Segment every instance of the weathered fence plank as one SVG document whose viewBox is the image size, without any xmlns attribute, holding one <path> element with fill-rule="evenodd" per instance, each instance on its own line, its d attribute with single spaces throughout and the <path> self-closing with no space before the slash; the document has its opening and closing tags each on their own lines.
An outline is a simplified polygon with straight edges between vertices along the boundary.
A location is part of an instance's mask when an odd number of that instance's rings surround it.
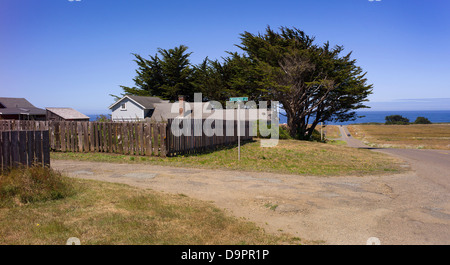
<svg viewBox="0 0 450 265">
<path fill-rule="evenodd" d="M 84 139 L 83 135 L 83 131 L 81 122 L 77 122 L 76 125 L 77 130 L 78 148 L 78 152 L 83 152 Z"/>
<path fill-rule="evenodd" d="M 27 136 L 27 150 L 28 158 L 27 164 L 28 166 L 32 166 L 34 162 L 35 150 L 35 146 L 34 142 L 35 140 L 33 131 L 28 131 L 26 132 Z"/>
<path fill-rule="evenodd" d="M 3 172 L 15 167 L 24 166 L 31 166 L 35 164 L 40 165 L 50 165 L 50 135 L 48 130 L 44 131 L 24 131 L 23 129 L 31 128 L 21 121 L 20 123 L 15 123 L 19 126 L 9 128 L 15 128 L 18 130 L 6 131 L 0 132 L 0 168 Z M 39 124 L 41 129 L 49 128 L 45 123 Z"/>
<path fill-rule="evenodd" d="M 42 161 L 44 166 L 46 165 L 50 165 L 50 154 L 49 135 L 49 131 L 42 131 Z"/>
<path fill-rule="evenodd" d="M 2 165 L 3 170 L 5 170 L 11 167 L 10 160 L 11 162 L 11 155 L 10 146 L 11 142 L 10 139 L 11 131 L 5 131 L 3 132 L 2 133 L 2 161 L 3 167 Z"/>
<path fill-rule="evenodd" d="M 34 163 L 38 164 L 41 163 L 42 163 L 42 135 L 41 131 L 34 131 L 34 135 L 35 142 L 34 140 L 35 146 L 35 150 Z"/>
<path fill-rule="evenodd" d="M 145 134 L 144 140 L 146 144 L 146 154 L 147 156 L 151 156 L 152 154 L 152 144 L 151 129 L 151 125 L 150 123 L 146 123 L 144 126 Z"/>
<path fill-rule="evenodd" d="M 13 167 L 16 167 L 21 164 L 20 163 L 19 143 L 19 138 L 18 140 L 19 135 L 19 131 L 11 131 L 10 137 L 11 143 L 10 149 L 11 151 L 11 163 Z"/>
<path fill-rule="evenodd" d="M 26 131 L 20 131 L 18 132 L 19 134 L 19 156 L 20 158 L 19 163 L 23 165 L 27 165 L 27 136 Z"/>
<path fill-rule="evenodd" d="M 82 122 L 82 126 L 84 139 L 83 140 L 84 144 L 83 149 L 84 152 L 89 152 L 90 150 L 89 134 L 88 123 L 86 122 Z"/>
</svg>

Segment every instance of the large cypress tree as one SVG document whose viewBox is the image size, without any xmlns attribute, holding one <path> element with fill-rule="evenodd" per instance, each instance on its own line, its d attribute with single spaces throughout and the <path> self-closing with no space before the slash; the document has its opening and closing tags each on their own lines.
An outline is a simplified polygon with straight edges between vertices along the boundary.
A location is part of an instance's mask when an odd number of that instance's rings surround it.
<svg viewBox="0 0 450 265">
<path fill-rule="evenodd" d="M 195 66 L 194 81 L 195 91 L 202 92 L 204 101 L 213 100 L 221 102 L 225 107 L 225 103 L 231 97 L 247 96 L 253 100 L 258 100 L 267 99 L 267 96 L 263 87 L 259 83 L 262 79 L 265 73 L 261 71 L 256 66 L 248 57 L 235 53 L 227 53 L 230 55 L 224 58 L 222 62 L 216 60 L 212 61 L 207 58 L 200 64 Z"/>
<path fill-rule="evenodd" d="M 182 45 L 168 50 L 159 48 L 157 53 L 148 60 L 137 54 L 133 54 L 138 67 L 136 71 L 137 75 L 133 80 L 136 83 L 134 87 L 121 86 L 125 95 L 155 96 L 172 101 L 176 101 L 179 95 L 184 95 L 186 100 L 193 100 L 194 88 L 192 84 L 193 70 L 189 58 L 191 54 L 187 52 L 187 47 Z"/>
<path fill-rule="evenodd" d="M 303 139 L 309 139 L 318 123 L 334 120 L 341 121 L 355 120 L 356 114 L 354 110 L 368 107 L 363 104 L 372 92 L 372 85 L 368 85 L 361 67 L 356 66 L 356 61 L 351 58 L 351 53 L 342 56 L 343 47 L 339 46 L 331 48 L 328 42 L 320 46 L 314 43 L 314 38 L 307 35 L 302 30 L 281 27 L 279 33 L 268 27 L 265 33 L 255 35 L 248 32 L 241 34 L 241 44 L 237 46 L 242 49 L 255 66 L 258 72 L 266 73 L 257 83 L 262 87 L 266 97 L 280 102 L 286 112 L 289 130 L 292 137 Z"/>
</svg>

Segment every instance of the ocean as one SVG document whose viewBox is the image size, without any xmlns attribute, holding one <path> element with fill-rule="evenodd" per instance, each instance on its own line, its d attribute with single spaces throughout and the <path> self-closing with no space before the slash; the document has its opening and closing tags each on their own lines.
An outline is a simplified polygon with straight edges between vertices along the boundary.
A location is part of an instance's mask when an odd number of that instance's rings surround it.
<svg viewBox="0 0 450 265">
<path fill-rule="evenodd" d="M 358 123 L 367 123 L 371 122 L 384 123 L 386 116 L 395 115 L 400 115 L 407 118 L 412 122 L 414 122 L 416 118 L 420 116 L 428 118 L 432 123 L 437 123 L 450 122 L 450 110 L 434 111 L 357 111 L 358 116 L 362 116 L 354 121 L 350 121 L 341 123 L 336 123 L 330 122 L 326 123 L 331 125 L 340 124 L 344 125 Z M 89 115 L 86 115 L 90 117 L 90 121 L 94 121 L 100 114 L 93 114 Z M 280 114 L 280 123 L 287 123 L 286 117 Z M 109 114 L 102 114 L 108 117 L 109 117 Z"/>
<path fill-rule="evenodd" d="M 361 117 L 354 121 L 340 122 L 329 122 L 326 124 L 333 125 L 343 125 L 359 123 L 371 123 L 369 122 L 384 123 L 385 121 L 385 117 L 392 115 L 400 115 L 407 118 L 413 123 L 416 119 L 416 118 L 420 116 L 428 118 L 432 123 L 439 123 L 450 122 L 450 110 L 434 111 L 357 111 L 357 115 Z M 286 123 L 287 119 L 282 115 L 280 115 L 280 123 Z"/>
</svg>

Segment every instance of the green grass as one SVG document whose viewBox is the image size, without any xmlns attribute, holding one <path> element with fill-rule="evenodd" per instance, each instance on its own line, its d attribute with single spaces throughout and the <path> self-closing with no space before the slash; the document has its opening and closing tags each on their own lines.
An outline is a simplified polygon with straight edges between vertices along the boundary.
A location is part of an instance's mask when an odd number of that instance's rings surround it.
<svg viewBox="0 0 450 265">
<path fill-rule="evenodd" d="M 277 204 L 267 203 L 264 205 L 267 209 L 268 208 L 273 211 L 275 211 L 278 206 Z"/>
<path fill-rule="evenodd" d="M 328 141 L 327 143 L 335 145 L 347 145 L 347 142 L 342 140 L 328 140 Z"/>
<path fill-rule="evenodd" d="M 190 198 L 182 194 L 170 194 L 135 188 L 125 185 L 88 180 L 70 179 L 76 192 L 70 196 L 53 200 L 37 201 L 0 207 L 0 244 L 14 245 L 19 244 L 51 244 L 64 245 L 70 237 L 78 237 L 83 245 L 97 244 L 130 244 L 134 245 L 145 244 L 153 245 L 158 244 L 181 245 L 200 244 L 294 244 L 307 243 L 286 234 L 275 235 L 269 234 L 251 222 L 233 217 L 209 203 Z"/>
<path fill-rule="evenodd" d="M 28 203 L 45 201 L 61 199 L 76 194 L 71 180 L 62 176 L 62 174 L 47 167 L 37 166 L 28 168 L 18 168 L 12 170 L 6 174 L 0 176 L 0 207 L 20 205 Z"/>
<path fill-rule="evenodd" d="M 140 157 L 100 153 L 51 153 L 51 159 L 72 159 L 76 160 L 121 163 L 139 163 L 183 167 L 238 170 L 293 174 L 326 176 L 333 175 L 350 175 L 383 174 L 387 172 L 398 172 L 402 170 L 399 166 L 399 161 L 387 155 L 366 150 L 352 148 L 340 145 L 340 143 L 330 144 L 293 140 L 280 140 L 278 146 L 270 148 L 262 148 L 259 141 L 248 143 L 241 147 L 241 160 L 237 161 L 237 148 L 228 148 L 205 154 L 171 157 L 166 158 L 154 157 Z"/>
</svg>

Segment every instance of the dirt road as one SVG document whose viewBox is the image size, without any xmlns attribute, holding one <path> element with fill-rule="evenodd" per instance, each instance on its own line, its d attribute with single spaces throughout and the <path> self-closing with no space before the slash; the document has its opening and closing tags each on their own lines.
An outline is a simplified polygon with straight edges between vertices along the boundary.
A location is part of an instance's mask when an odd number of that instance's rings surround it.
<svg viewBox="0 0 450 265">
<path fill-rule="evenodd" d="M 180 193 L 203 200 L 212 201 L 219 207 L 225 209 L 235 216 L 243 217 L 258 224 L 269 232 L 278 233 L 285 232 L 302 239 L 322 241 L 326 244 L 366 244 L 368 237 L 378 237 L 382 244 L 450 244 L 450 195 L 446 181 L 437 181 L 432 177 L 423 177 L 420 167 L 413 163 L 413 167 L 420 170 L 399 175 L 356 177 L 319 177 L 235 171 L 227 171 L 132 164 L 116 164 L 92 162 L 53 160 L 52 167 L 66 172 L 71 176 L 126 184 L 171 193 Z"/>
</svg>

